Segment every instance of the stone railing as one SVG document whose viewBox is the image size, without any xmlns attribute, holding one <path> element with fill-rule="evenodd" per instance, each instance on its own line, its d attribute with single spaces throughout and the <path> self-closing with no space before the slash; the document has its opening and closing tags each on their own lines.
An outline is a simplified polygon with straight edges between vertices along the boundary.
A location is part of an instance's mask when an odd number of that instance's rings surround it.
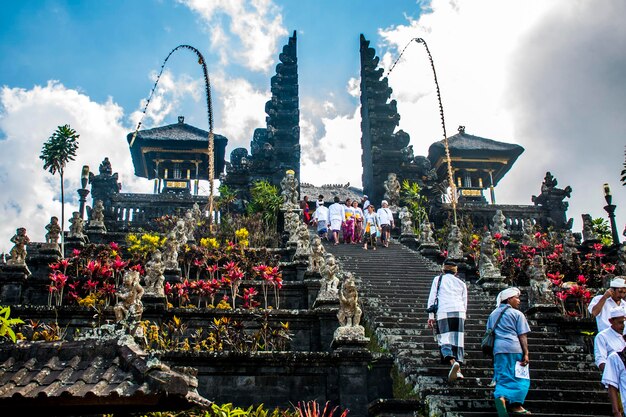
<svg viewBox="0 0 626 417">
<path fill-rule="evenodd" d="M 464 203 L 457 206 L 457 217 L 468 216 L 472 221 L 474 228 L 488 227 L 492 225 L 492 220 L 497 210 L 501 210 L 506 219 L 506 227 L 512 232 L 521 232 L 523 228 L 523 224 L 526 219 L 530 219 L 534 225 L 545 227 L 548 223 L 546 212 L 541 206 L 527 205 L 476 204 L 470 203 Z M 440 228 L 448 218 L 448 215 L 452 216 L 452 208 L 450 204 L 442 204 L 440 211 L 435 214 L 431 220 Z"/>
<path fill-rule="evenodd" d="M 194 203 L 197 203 L 202 211 L 203 216 L 208 217 L 209 214 L 207 206 L 208 200 L 207 196 L 198 196 L 167 194 L 142 194 L 120 193 L 112 196 L 108 207 L 105 207 L 105 218 L 108 226 L 113 225 L 119 227 L 127 226 L 140 227 L 147 224 L 154 219 L 167 215 L 174 215 L 182 217 L 188 209 L 192 209 Z M 219 220 L 219 213 L 214 212 L 214 214 Z"/>
</svg>

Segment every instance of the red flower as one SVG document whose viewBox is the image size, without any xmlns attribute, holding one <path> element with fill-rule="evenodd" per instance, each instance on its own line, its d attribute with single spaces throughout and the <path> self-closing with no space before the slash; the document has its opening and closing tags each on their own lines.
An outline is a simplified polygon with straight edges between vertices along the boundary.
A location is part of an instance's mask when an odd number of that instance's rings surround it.
<svg viewBox="0 0 626 417">
<path fill-rule="evenodd" d="M 95 291 L 98 285 L 98 282 L 91 279 L 89 279 L 83 286 L 83 288 L 90 292 Z"/>
<path fill-rule="evenodd" d="M 603 264 L 602 267 L 605 271 L 609 273 L 613 273 L 616 267 L 614 264 L 606 263 L 607 264 Z"/>
<path fill-rule="evenodd" d="M 558 292 L 557 291 L 556 296 L 559 300 L 564 301 L 568 298 L 568 294 L 567 294 L 564 292 Z"/>
<path fill-rule="evenodd" d="M 58 270 L 60 268 L 60 264 L 58 263 L 51 263 L 53 264 L 49 264 L 49 268 L 53 270 L 54 272 L 54 270 Z"/>
<path fill-rule="evenodd" d="M 507 240 L 502 240 L 501 242 L 503 246 L 507 246 L 509 243 L 509 241 Z"/>
<path fill-rule="evenodd" d="M 96 270 L 100 268 L 100 265 L 98 261 L 96 261 L 90 260 L 87 265 L 86 268 L 92 275 Z"/>
<path fill-rule="evenodd" d="M 131 270 L 139 272 L 141 276 L 145 275 L 145 272 L 141 264 L 136 264 L 130 268 Z"/>
<path fill-rule="evenodd" d="M 164 286 L 164 291 L 165 295 L 170 295 L 172 292 L 172 285 L 168 282 L 166 282 Z"/>
<path fill-rule="evenodd" d="M 77 249 L 73 249 L 72 253 L 72 257 L 75 258 L 80 256 L 81 252 L 81 251 Z"/>
<path fill-rule="evenodd" d="M 111 242 L 110 245 L 109 245 L 112 250 L 117 251 L 118 251 L 120 247 L 119 246 L 116 242 Z"/>
<path fill-rule="evenodd" d="M 601 243 L 597 243 L 593 244 L 593 247 L 596 252 L 600 252 L 602 250 L 603 246 Z"/>
<path fill-rule="evenodd" d="M 119 271 L 126 267 L 128 264 L 128 262 L 123 262 L 119 256 L 117 256 L 111 265 L 111 266 L 115 271 Z"/>
<path fill-rule="evenodd" d="M 584 276 L 585 275 L 579 275 L 577 278 L 578 283 L 581 285 L 582 285 L 586 284 L 587 280 Z"/>
<path fill-rule="evenodd" d="M 497 240 L 500 240 L 502 238 L 502 234 L 500 233 L 495 233 L 493 237 Z"/>
<path fill-rule="evenodd" d="M 65 258 L 59 261 L 60 266 L 64 268 L 64 270 L 68 268 L 70 264 L 70 260 Z"/>
</svg>

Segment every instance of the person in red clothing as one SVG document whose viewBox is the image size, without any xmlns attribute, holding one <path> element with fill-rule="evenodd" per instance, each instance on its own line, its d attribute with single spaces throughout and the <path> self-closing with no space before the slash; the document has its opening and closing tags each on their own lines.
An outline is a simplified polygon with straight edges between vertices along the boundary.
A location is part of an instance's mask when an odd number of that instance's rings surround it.
<svg viewBox="0 0 626 417">
<path fill-rule="evenodd" d="M 311 220 L 311 216 L 309 208 L 308 200 L 308 196 L 305 195 L 303 199 L 300 203 L 300 207 L 303 211 L 303 217 L 305 224 L 309 225 Z"/>
</svg>

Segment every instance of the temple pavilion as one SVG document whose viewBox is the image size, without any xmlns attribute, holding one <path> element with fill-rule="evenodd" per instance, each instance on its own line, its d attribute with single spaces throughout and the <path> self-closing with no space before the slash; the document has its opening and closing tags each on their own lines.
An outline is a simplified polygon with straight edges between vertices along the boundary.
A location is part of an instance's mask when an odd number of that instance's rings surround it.
<svg viewBox="0 0 626 417">
<path fill-rule="evenodd" d="M 448 144 L 454 180 L 459 194 L 459 202 L 487 202 L 484 196 L 484 190 L 489 189 L 492 204 L 496 203 L 494 188 L 509 170 L 517 159 L 523 153 L 524 148 L 518 145 L 501 142 L 472 135 L 465 132 L 465 126 L 458 127 L 458 133 L 448 138 Z M 429 148 L 428 157 L 439 178 L 447 178 L 447 162 L 443 140 L 439 141 L 432 144 Z"/>
<path fill-rule="evenodd" d="M 191 194 L 193 183 L 193 194 L 198 195 L 199 180 L 208 180 L 208 160 L 209 156 L 208 145 L 208 132 L 185 123 L 184 117 L 180 116 L 177 123 L 151 129 L 139 131 L 133 141 L 133 132 L 127 135 L 135 173 L 139 177 L 154 180 L 154 193 L 176 193 Z M 225 163 L 225 150 L 228 140 L 225 136 L 214 134 L 214 179 L 219 178 L 219 174 L 223 172 Z"/>
</svg>

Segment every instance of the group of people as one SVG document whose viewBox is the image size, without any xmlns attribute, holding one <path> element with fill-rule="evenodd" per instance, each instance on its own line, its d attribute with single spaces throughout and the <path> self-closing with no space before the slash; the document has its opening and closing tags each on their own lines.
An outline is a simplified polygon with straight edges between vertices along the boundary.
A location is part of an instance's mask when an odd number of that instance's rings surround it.
<svg viewBox="0 0 626 417">
<path fill-rule="evenodd" d="M 391 230 L 394 226 L 393 215 L 386 200 L 381 201 L 381 206 L 378 210 L 370 203 L 367 194 L 362 197 L 361 204 L 356 200 L 348 198 L 342 204 L 339 197 L 335 196 L 332 204 L 326 208 L 324 201 L 324 196 L 320 195 L 316 203 L 316 209 L 312 216 L 312 224 L 316 226 L 318 235 L 325 237 L 336 245 L 340 243 L 340 233 L 344 244 L 358 244 L 363 243 L 363 247 L 366 251 L 371 246 L 375 251 L 378 237 L 384 247 L 388 247 Z M 305 214 L 305 222 L 307 218 Z"/>
<path fill-rule="evenodd" d="M 531 414 L 523 406 L 530 384 L 528 369 L 529 353 L 527 336 L 530 328 L 525 316 L 519 309 L 520 301 L 520 290 L 516 288 L 507 288 L 499 293 L 496 299 L 496 307 L 489 316 L 486 328 L 495 331 L 495 342 L 493 347 L 494 363 L 494 377 L 491 384 L 495 386 L 494 396 L 496 407 L 500 416 L 507 416 L 508 412 L 516 414 Z M 458 268 L 453 262 L 445 261 L 443 267 L 442 273 L 433 279 L 427 305 L 429 314 L 428 325 L 435 332 L 440 351 L 441 362 L 450 366 L 447 379 L 451 382 L 464 378 L 461 369 L 464 359 L 464 332 L 467 308 L 467 288 L 465 282 L 457 276 Z"/>
<path fill-rule="evenodd" d="M 594 341 L 594 357 L 596 365 L 602 373 L 602 382 L 608 390 L 608 394 L 611 404 L 613 416 L 623 417 L 626 406 L 626 342 L 624 335 L 626 316 L 626 305 L 623 300 L 626 296 L 626 277 L 620 276 L 611 280 L 609 289 L 602 294 L 595 296 L 589 304 L 588 310 L 596 319 L 598 331 Z"/>
<path fill-rule="evenodd" d="M 495 337 L 493 352 L 494 375 L 491 385 L 495 386 L 494 395 L 495 405 L 499 416 L 506 416 L 510 414 L 532 414 L 522 406 L 530 386 L 530 379 L 528 370 L 529 358 L 528 336 L 530 329 L 526 316 L 519 310 L 520 302 L 520 290 L 513 287 L 500 291 L 496 298 L 496 308 L 491 312 L 485 328 L 493 330 Z M 596 320 L 598 330 L 594 344 L 595 363 L 602 373 L 602 382 L 608 390 L 613 416 L 623 417 L 626 406 L 626 337 L 625 333 L 626 311 L 626 277 L 620 276 L 611 280 L 609 289 L 593 298 L 589 304 L 588 311 Z M 460 368 L 464 361 L 464 333 L 467 305 L 467 288 L 465 282 L 457 276 L 457 267 L 453 262 L 445 261 L 442 273 L 433 279 L 428 300 L 428 326 L 433 328 L 437 338 L 442 363 L 450 366 L 447 379 L 451 382 L 464 378 Z"/>
</svg>

